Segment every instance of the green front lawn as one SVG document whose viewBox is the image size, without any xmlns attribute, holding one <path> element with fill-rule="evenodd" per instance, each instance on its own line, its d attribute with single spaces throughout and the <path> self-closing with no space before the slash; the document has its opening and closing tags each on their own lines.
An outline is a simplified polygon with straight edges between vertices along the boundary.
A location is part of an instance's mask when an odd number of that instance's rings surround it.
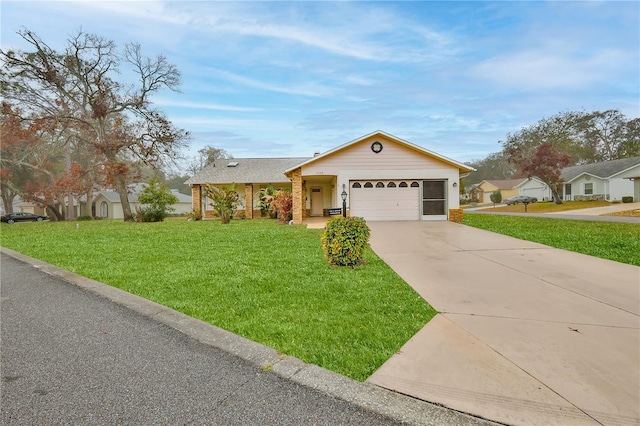
<svg viewBox="0 0 640 426">
<path fill-rule="evenodd" d="M 435 315 L 435 311 L 369 249 L 366 255 L 367 266 L 355 269 L 330 267 L 324 260 L 320 242 L 322 231 L 299 226 L 281 225 L 272 220 L 232 221 L 228 226 L 216 221 L 197 221 L 168 220 L 160 223 L 126 223 L 122 221 L 93 221 L 73 223 L 60 222 L 1 224 L 0 245 L 141 296 L 274 348 L 279 351 L 358 380 L 364 380 L 369 376 Z"/>
<path fill-rule="evenodd" d="M 478 214 L 470 212 L 465 212 L 463 223 L 467 225 L 554 247 L 633 265 L 640 266 L 640 225 L 633 223 L 619 223 L 569 220 L 533 217 Z"/>
<path fill-rule="evenodd" d="M 527 205 L 527 212 L 532 213 L 569 212 L 572 210 L 584 209 L 589 208 L 611 206 L 612 203 L 605 201 L 565 201 L 561 204 L 556 204 L 553 202 L 542 202 L 532 203 Z M 526 210 L 524 204 L 516 204 L 508 206 L 499 204 L 495 207 L 491 207 L 485 211 L 506 212 L 518 212 L 522 213 Z M 483 207 L 487 207 L 486 203 Z"/>
</svg>

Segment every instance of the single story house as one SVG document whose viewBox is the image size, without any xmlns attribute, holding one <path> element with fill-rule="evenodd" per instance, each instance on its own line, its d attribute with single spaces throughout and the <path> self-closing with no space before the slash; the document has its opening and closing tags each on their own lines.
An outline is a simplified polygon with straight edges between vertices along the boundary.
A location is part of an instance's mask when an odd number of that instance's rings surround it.
<svg viewBox="0 0 640 426">
<path fill-rule="evenodd" d="M 605 200 L 614 201 L 621 200 L 623 196 L 633 196 L 635 201 L 640 201 L 638 190 L 634 188 L 635 182 L 632 178 L 640 174 L 640 156 L 638 156 L 563 168 L 561 176 L 564 182 L 563 187 L 564 200 Z"/>
<path fill-rule="evenodd" d="M 236 190 L 240 193 L 246 218 L 259 217 L 260 201 L 257 196 L 258 190 L 270 184 L 290 189 L 293 196 L 293 224 L 301 224 L 304 217 L 315 216 L 326 216 L 342 206 L 344 195 L 348 215 L 362 217 L 368 220 L 461 220 L 462 212 L 459 205 L 459 180 L 475 169 L 466 165 L 384 132 L 377 131 L 341 145 L 324 153 L 305 158 L 251 159 L 239 159 L 219 160 L 209 165 L 185 182 L 192 186 L 193 209 L 201 208 L 205 217 L 209 217 L 211 208 L 202 197 L 202 185 L 209 183 L 217 185 L 236 184 Z"/>
<path fill-rule="evenodd" d="M 551 192 L 547 185 L 536 177 L 530 178 L 525 178 L 502 180 L 484 180 L 478 185 L 476 195 L 479 202 L 484 203 L 492 203 L 490 196 L 494 191 L 499 190 L 503 199 L 518 195 L 525 195 L 537 198 L 539 200 L 551 199 Z"/>
<path fill-rule="evenodd" d="M 123 219 L 124 217 L 121 200 L 119 194 L 113 190 L 103 190 L 98 192 L 94 198 L 95 216 L 99 218 L 107 219 Z M 176 204 L 171 205 L 175 210 L 169 213 L 171 214 L 184 215 L 192 211 L 192 200 L 190 196 L 179 193 L 178 190 L 172 190 L 172 193 L 179 199 Z M 142 191 L 143 185 L 135 185 L 129 195 L 130 206 L 133 214 L 140 205 L 137 196 Z"/>
</svg>

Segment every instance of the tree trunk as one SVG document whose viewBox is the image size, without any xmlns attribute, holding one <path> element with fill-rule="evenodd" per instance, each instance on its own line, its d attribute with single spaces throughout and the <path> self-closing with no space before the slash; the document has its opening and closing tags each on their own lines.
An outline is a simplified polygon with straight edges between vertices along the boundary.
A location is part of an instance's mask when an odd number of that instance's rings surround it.
<svg viewBox="0 0 640 426">
<path fill-rule="evenodd" d="M 5 213 L 10 214 L 8 213 L 13 213 L 13 201 L 15 198 L 16 194 L 12 192 L 8 192 L 2 191 L 2 199 L 4 210 Z"/>
<path fill-rule="evenodd" d="M 122 175 L 118 173 L 113 177 L 115 178 L 116 190 L 119 195 L 123 211 L 124 221 L 133 221 L 133 217 L 128 196 L 126 184 Z"/>
<path fill-rule="evenodd" d="M 555 204 L 559 204 L 557 205 L 563 204 L 562 198 L 559 194 L 559 192 L 556 186 L 554 186 L 550 188 L 552 192 L 552 194 Z"/>
<path fill-rule="evenodd" d="M 74 198 L 71 193 L 67 187 L 67 196 L 66 203 L 67 201 L 66 210 L 66 221 L 72 221 L 75 219 L 74 204 Z M 67 141 L 65 149 L 65 168 L 66 173 L 69 173 L 71 166 L 71 148 L 70 143 L 71 142 Z"/>
</svg>

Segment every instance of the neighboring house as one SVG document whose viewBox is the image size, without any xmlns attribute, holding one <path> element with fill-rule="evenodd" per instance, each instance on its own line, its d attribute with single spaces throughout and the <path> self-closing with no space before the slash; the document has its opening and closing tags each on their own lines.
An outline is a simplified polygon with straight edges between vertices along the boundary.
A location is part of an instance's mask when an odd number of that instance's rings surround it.
<svg viewBox="0 0 640 426">
<path fill-rule="evenodd" d="M 224 185 L 234 182 L 243 199 L 247 218 L 260 216 L 254 212 L 260 207 L 260 201 L 256 196 L 257 191 L 269 183 L 290 187 L 293 195 L 293 223 L 300 224 L 305 216 L 329 216 L 330 210 L 342 207 L 342 193 L 346 196 L 347 213 L 370 221 L 381 220 L 461 220 L 458 188 L 460 177 L 466 176 L 473 168 L 381 131 L 377 131 L 310 158 L 266 159 L 241 159 L 219 160 L 185 182 L 192 186 L 194 209 L 204 205 L 210 209 L 203 200 L 201 185 L 208 183 Z M 273 172 L 268 177 L 260 170 Z"/>
<path fill-rule="evenodd" d="M 607 200 L 612 201 L 621 200 L 623 196 L 633 196 L 635 201 L 640 201 L 638 190 L 633 186 L 638 184 L 632 178 L 640 175 L 640 156 L 639 156 L 577 166 L 567 167 L 562 170 L 564 200 Z"/>
<path fill-rule="evenodd" d="M 523 195 L 534 197 L 541 201 L 551 199 L 551 192 L 547 185 L 536 177 L 531 178 L 525 178 L 502 180 L 483 180 L 478 186 L 476 196 L 480 203 L 492 203 L 490 196 L 494 191 L 499 190 L 503 199 L 514 196 Z"/>
<path fill-rule="evenodd" d="M 98 192 L 93 201 L 96 217 L 106 219 L 123 219 L 124 217 L 121 200 L 118 193 L 113 190 L 104 190 Z M 192 200 L 190 196 L 179 193 L 176 189 L 171 192 L 179 199 L 176 204 L 171 205 L 175 210 L 169 213 L 172 214 L 183 215 L 189 213 L 192 209 Z M 132 214 L 136 212 L 136 208 L 140 207 L 138 200 L 138 193 L 142 191 L 143 185 L 133 185 L 129 198 Z"/>
<path fill-rule="evenodd" d="M 524 178 L 521 178 L 519 179 L 497 180 L 483 180 L 478 186 L 477 198 L 479 203 L 492 203 L 490 198 L 491 194 L 497 190 L 501 192 L 502 199 L 518 195 L 520 195 L 518 186 L 528 179 Z"/>
<path fill-rule="evenodd" d="M 640 172 L 639 174 L 627 177 L 624 179 L 628 179 L 633 182 L 634 186 L 633 198 L 634 202 L 639 202 L 640 200 Z"/>
</svg>

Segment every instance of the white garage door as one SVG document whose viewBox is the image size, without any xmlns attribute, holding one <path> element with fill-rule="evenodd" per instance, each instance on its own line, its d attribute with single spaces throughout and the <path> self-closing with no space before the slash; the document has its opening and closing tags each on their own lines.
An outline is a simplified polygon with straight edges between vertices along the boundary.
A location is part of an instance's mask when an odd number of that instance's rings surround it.
<svg viewBox="0 0 640 426">
<path fill-rule="evenodd" d="M 394 180 L 370 181 L 360 180 L 350 182 L 349 205 L 351 216 L 362 217 L 369 221 L 396 220 L 420 220 L 420 182 L 415 180 Z"/>
</svg>

